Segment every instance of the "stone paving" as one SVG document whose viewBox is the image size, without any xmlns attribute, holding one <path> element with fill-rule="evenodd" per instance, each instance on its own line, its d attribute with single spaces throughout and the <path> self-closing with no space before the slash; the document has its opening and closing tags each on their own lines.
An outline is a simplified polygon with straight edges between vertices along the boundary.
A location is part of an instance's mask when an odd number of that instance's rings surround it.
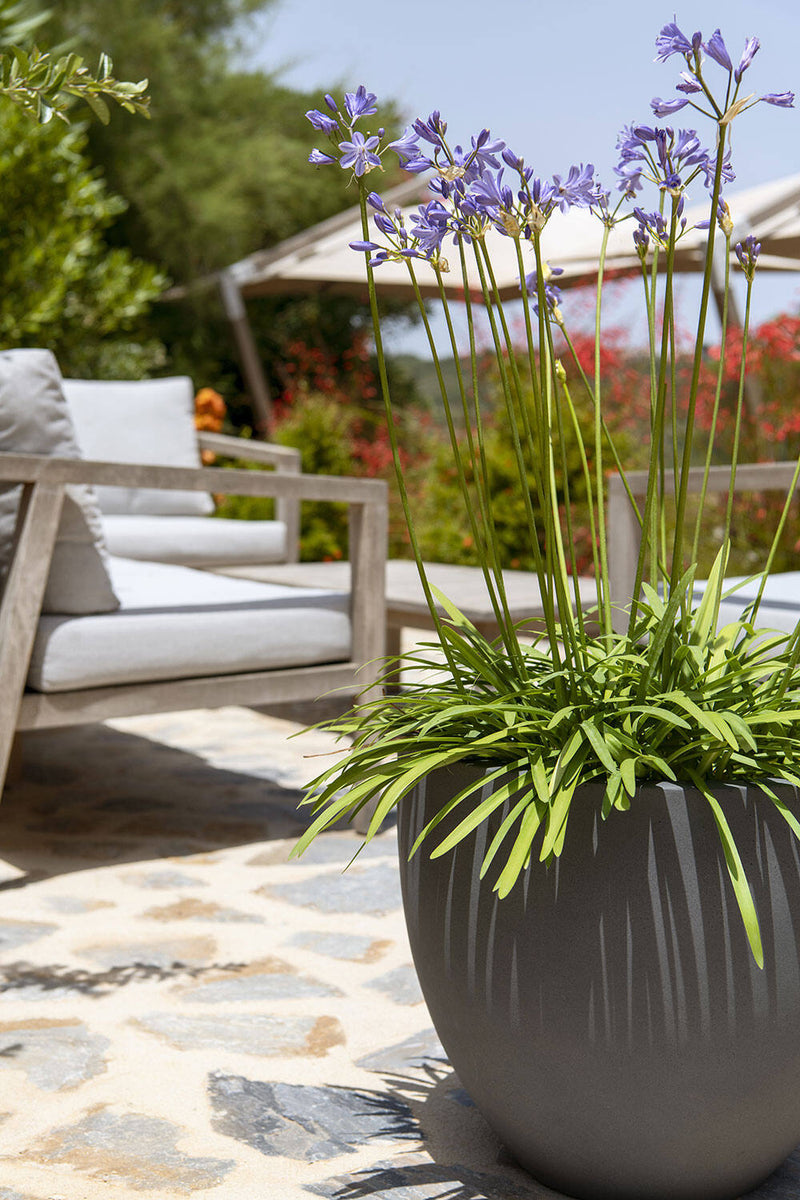
<svg viewBox="0 0 800 1200">
<path fill-rule="evenodd" d="M 514 1165 L 460 1087 L 432 1030 L 411 963 L 401 911 L 393 829 L 385 830 L 343 875 L 342 870 L 362 841 L 347 829 L 327 833 L 298 861 L 287 857 L 302 824 L 295 807 L 301 788 L 332 752 L 332 740 L 320 731 L 289 739 L 296 726 L 247 710 L 229 709 L 134 719 L 26 737 L 22 776 L 7 789 L 0 811 L 0 1200 L 174 1200 L 185 1196 L 240 1200 L 545 1200 L 556 1196 Z M 800 1157 L 793 1157 L 751 1200 L 795 1200 L 800 1194 Z"/>
</svg>

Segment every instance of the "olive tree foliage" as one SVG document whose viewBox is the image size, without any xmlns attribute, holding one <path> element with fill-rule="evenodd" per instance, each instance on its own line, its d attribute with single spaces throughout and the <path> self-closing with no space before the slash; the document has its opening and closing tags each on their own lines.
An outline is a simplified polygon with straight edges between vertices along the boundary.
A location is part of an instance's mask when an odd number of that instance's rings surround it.
<svg viewBox="0 0 800 1200">
<path fill-rule="evenodd" d="M 135 259 L 126 248 L 106 246 L 103 233 L 124 209 L 124 201 L 111 194 L 86 157 L 86 127 L 76 123 L 65 130 L 61 123 L 37 124 L 12 105 L 0 106 L 0 241 L 0 346 L 38 345 L 53 349 L 65 374 L 115 376 L 146 373 L 163 363 L 163 346 L 142 328 L 143 313 L 164 288 L 165 278 L 154 266 Z"/>
<path fill-rule="evenodd" d="M 68 112 L 75 99 L 83 100 L 105 125 L 110 117 L 108 100 L 113 100 L 129 112 L 148 115 L 147 79 L 136 82 L 117 80 L 114 75 L 112 59 L 101 51 L 97 69 L 93 73 L 79 54 L 44 51 L 34 44 L 34 39 L 51 14 L 46 10 L 37 10 L 29 0 L 0 0 L 0 95 L 11 101 L 40 123 L 47 123 L 54 115 L 68 121 Z"/>
<path fill-rule="evenodd" d="M 115 78 L 111 58 L 101 53 L 97 70 L 92 71 L 76 52 L 42 50 L 35 44 L 49 15 L 27 0 L 0 0 L 0 333 L 0 346 L 37 345 L 54 350 L 64 371 L 75 374 L 139 375 L 163 362 L 163 347 L 140 329 L 143 312 L 164 287 L 165 277 L 153 266 L 136 260 L 127 249 L 106 246 L 103 235 L 127 205 L 111 193 L 86 155 L 86 124 L 70 124 L 79 104 L 105 123 L 110 119 L 109 101 L 130 113 L 146 115 L 149 102 L 146 80 L 130 82 Z"/>
</svg>

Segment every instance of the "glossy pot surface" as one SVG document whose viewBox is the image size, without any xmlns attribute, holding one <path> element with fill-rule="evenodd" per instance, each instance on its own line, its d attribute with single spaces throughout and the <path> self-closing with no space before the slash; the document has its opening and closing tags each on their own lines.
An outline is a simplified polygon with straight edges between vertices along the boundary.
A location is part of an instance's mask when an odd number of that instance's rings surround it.
<svg viewBox="0 0 800 1200">
<path fill-rule="evenodd" d="M 600 821 L 601 788 L 587 784 L 573 799 L 562 859 L 547 869 L 535 860 L 510 895 L 500 902 L 492 890 L 495 868 L 481 882 L 478 872 L 487 845 L 508 807 L 499 810 L 490 827 L 477 829 L 455 852 L 431 861 L 429 851 L 464 813 L 458 809 L 408 863 L 408 849 L 425 823 L 478 769 L 463 765 L 433 773 L 401 804 L 400 863 L 407 923 L 417 972 L 438 1034 L 464 1087 L 522 1166 L 543 1183 L 574 1196 L 600 1200 L 721 1200 L 739 1196 L 766 1178 L 800 1141 L 800 848 L 782 817 L 759 788 L 726 787 L 716 790 L 741 854 L 759 914 L 765 958 L 763 971 L 752 961 L 709 805 L 699 792 L 669 784 L 639 788 L 629 810 Z M 778 790 L 796 814 L 800 811 L 794 787 Z"/>
</svg>

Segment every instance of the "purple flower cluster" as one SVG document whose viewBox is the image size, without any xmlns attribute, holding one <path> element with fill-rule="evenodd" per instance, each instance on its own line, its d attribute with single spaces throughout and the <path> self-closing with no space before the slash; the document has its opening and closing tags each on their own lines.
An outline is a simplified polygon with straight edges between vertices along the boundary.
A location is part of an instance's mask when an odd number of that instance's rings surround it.
<svg viewBox="0 0 800 1200">
<path fill-rule="evenodd" d="M 618 138 L 617 147 L 621 156 L 614 173 L 618 176 L 618 188 L 628 196 L 633 196 L 640 190 L 645 179 L 656 184 L 660 189 L 675 194 L 681 193 L 700 171 L 704 172 L 707 180 L 713 169 L 713 158 L 710 151 L 703 148 L 694 129 L 674 131 L 671 127 L 656 128 L 644 124 L 624 127 Z"/>
<path fill-rule="evenodd" d="M 757 242 L 754 235 L 750 235 L 742 242 L 738 242 L 735 246 L 735 253 L 745 275 L 748 280 L 752 281 L 761 247 L 761 243 Z"/>
<path fill-rule="evenodd" d="M 719 28 L 704 42 L 702 32 L 696 31 L 689 39 L 674 22 L 664 26 L 656 39 L 656 62 L 666 62 L 672 55 L 679 54 L 685 59 L 687 67 L 681 74 L 681 81 L 675 87 L 683 95 L 669 99 L 654 98 L 651 104 L 654 114 L 659 117 L 669 116 L 690 104 L 699 107 L 690 97 L 702 94 L 711 101 L 719 118 L 732 111 L 733 115 L 752 105 L 748 102 L 737 108 L 737 92 L 744 73 L 749 67 L 760 46 L 759 38 L 748 37 L 738 63 L 734 65 Z M 732 78 L 734 85 L 733 95 L 727 97 L 724 111 L 716 105 L 703 78 L 702 69 L 703 63 L 701 50 L 728 74 L 728 89 Z M 780 107 L 792 107 L 794 102 L 793 92 L 766 93 L 750 102 L 756 104 L 759 100 Z"/>
<path fill-rule="evenodd" d="M 573 165 L 565 175 L 539 176 L 521 158 L 484 128 L 464 146 L 447 142 L 447 125 L 438 110 L 416 120 L 397 138 L 383 147 L 384 130 L 361 132 L 355 123 L 377 113 L 376 96 L 362 85 L 345 95 L 341 109 L 332 95 L 324 96 L 324 107 L 305 114 L 312 125 L 329 139 L 329 151 L 313 150 L 308 161 L 320 165 L 337 163 L 360 179 L 381 164 L 384 150 L 393 150 L 405 172 L 431 174 L 431 198 L 407 219 L 400 209 L 390 212 L 375 191 L 366 196 L 380 240 L 360 240 L 350 245 L 368 255 L 373 268 L 387 261 L 427 259 L 440 270 L 448 269 L 441 252 L 447 237 L 459 244 L 481 238 L 492 227 L 507 237 L 535 241 L 555 209 L 565 212 L 574 207 L 591 209 L 608 225 L 615 223 L 619 206 L 611 213 L 608 194 L 598 184 L 592 163 Z M 795 97 L 789 92 L 738 98 L 739 85 L 759 49 L 758 38 L 748 37 L 737 63 L 731 57 L 718 28 L 707 39 L 698 31 L 687 37 L 674 21 L 664 26 L 656 39 L 656 61 L 665 62 L 677 54 L 685 61 L 673 98 L 652 100 L 651 106 L 656 117 L 667 117 L 689 105 L 715 121 L 720 138 L 733 118 L 759 100 L 778 107 L 792 107 Z M 695 130 L 632 124 L 622 129 L 617 142 L 619 160 L 615 172 L 624 199 L 634 199 L 647 181 L 672 199 L 680 237 L 687 224 L 683 214 L 687 189 L 698 176 L 713 191 L 719 169 L 721 185 L 734 178 L 728 149 L 720 165 L 717 152 L 703 147 Z M 652 243 L 664 247 L 671 236 L 663 202 L 657 212 L 634 206 L 634 245 L 643 262 Z M 717 103 L 702 73 L 707 58 L 727 73 L 724 103 Z M 760 247 L 749 238 L 735 248 L 744 272 L 751 278 Z M 715 219 L 729 237 L 730 213 L 720 197 Z M 545 288 L 546 306 L 556 313 L 560 292 L 547 280 Z M 527 291 L 537 295 L 536 275 L 526 278 Z"/>
<path fill-rule="evenodd" d="M 362 240 L 351 243 L 353 249 L 370 254 L 370 265 L 411 258 L 427 259 L 446 269 L 441 253 L 445 238 L 469 242 L 493 226 L 508 236 L 533 239 L 556 208 L 564 212 L 573 206 L 603 209 L 608 199 L 596 180 L 592 164 L 572 166 L 566 175 L 556 175 L 550 180 L 535 177 L 524 161 L 485 128 L 471 138 L 469 147 L 448 144 L 446 124 L 436 110 L 427 119 L 419 118 L 385 148 L 395 151 L 404 169 L 412 173 L 432 172 L 431 199 L 406 220 L 400 209 L 390 213 L 374 191 L 367 196 L 375 226 L 384 241 Z M 346 93 L 341 111 L 332 96 L 325 96 L 325 107 L 305 114 L 313 127 L 326 135 L 332 145 L 330 151 L 313 150 L 308 161 L 319 165 L 336 164 L 360 177 L 381 164 L 383 130 L 369 135 L 353 128 L 360 118 L 376 113 L 375 96 L 361 86 L 353 93 Z M 555 308 L 557 288 L 548 291 L 548 304 Z"/>
<path fill-rule="evenodd" d="M 342 169 L 351 170 L 358 178 L 382 163 L 377 152 L 384 130 L 379 130 L 378 134 L 366 136 L 353 127 L 361 117 L 374 115 L 377 111 L 375 94 L 367 92 L 361 84 L 354 93 L 345 93 L 344 104 L 345 116 L 340 110 L 334 98 L 328 94 L 323 98 L 329 111 L 311 110 L 305 114 L 314 128 L 326 134 L 335 153 L 327 153 L 315 148 L 309 156 L 309 162 L 315 165 L 328 165 L 338 162 Z"/>
</svg>

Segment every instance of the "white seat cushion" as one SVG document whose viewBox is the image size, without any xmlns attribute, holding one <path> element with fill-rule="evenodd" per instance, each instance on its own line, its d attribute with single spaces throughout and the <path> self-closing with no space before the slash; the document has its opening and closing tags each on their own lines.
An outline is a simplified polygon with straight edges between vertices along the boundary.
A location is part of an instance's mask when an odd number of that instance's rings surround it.
<svg viewBox="0 0 800 1200">
<path fill-rule="evenodd" d="M 183 376 L 140 381 L 105 381 L 64 379 L 63 388 L 84 458 L 102 461 L 188 467 L 199 467 L 201 463 L 194 420 L 194 391 L 190 378 Z M 118 513 L 204 515 L 212 512 L 215 507 L 210 496 L 203 492 L 97 487 L 98 508 L 104 513 Z"/>
<path fill-rule="evenodd" d="M 117 612 L 95 616 L 43 616 L 40 620 L 27 683 L 32 689 L 47 692 L 252 671 L 349 660 L 351 643 L 348 595 L 337 592 L 279 586 L 214 575 L 182 567 L 110 557 L 112 583 L 121 603 Z"/>
<path fill-rule="evenodd" d="M 62 380 L 56 359 L 50 351 L 38 349 L 14 349 L 0 353 L 0 452 L 81 458 L 62 388 Z M 115 609 L 118 603 L 109 578 L 99 512 L 92 489 L 82 486 L 68 486 L 43 601 L 43 611 L 62 613 L 98 613 Z M 0 489 L 0 586 L 10 562 L 21 487 L 3 485 Z"/>
<path fill-rule="evenodd" d="M 284 522 L 216 519 L 206 517 L 134 515 L 109 514 L 102 517 L 103 532 L 108 550 L 112 555 L 158 562 L 208 568 L 284 562 L 287 556 L 287 532 Z"/>
</svg>

